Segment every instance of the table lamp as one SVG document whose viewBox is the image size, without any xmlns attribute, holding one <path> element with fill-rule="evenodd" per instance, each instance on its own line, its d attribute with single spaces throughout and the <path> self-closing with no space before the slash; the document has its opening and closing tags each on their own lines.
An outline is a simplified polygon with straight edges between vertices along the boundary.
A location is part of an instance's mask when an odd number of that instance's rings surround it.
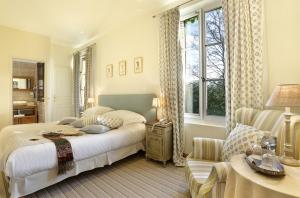
<svg viewBox="0 0 300 198">
<path fill-rule="evenodd" d="M 158 113 L 157 108 L 161 107 L 160 106 L 160 102 L 159 98 L 153 98 L 152 104 L 153 108 L 154 106 L 156 110 L 156 120 L 158 120 L 157 111 Z"/>
<path fill-rule="evenodd" d="M 284 152 L 282 156 L 280 158 L 280 162 L 286 165 L 293 166 L 300 166 L 300 162 L 298 160 L 294 159 L 294 148 L 291 137 L 290 130 L 290 119 L 293 114 L 291 113 L 290 108 L 291 107 L 300 107 L 300 85 L 298 84 L 283 84 L 276 86 L 266 105 L 267 106 L 272 107 L 285 107 L 284 118 L 285 116 L 285 135 Z"/>
<path fill-rule="evenodd" d="M 88 98 L 87 102 L 90 106 L 91 105 L 92 108 L 95 102 L 95 99 L 93 98 Z"/>
</svg>

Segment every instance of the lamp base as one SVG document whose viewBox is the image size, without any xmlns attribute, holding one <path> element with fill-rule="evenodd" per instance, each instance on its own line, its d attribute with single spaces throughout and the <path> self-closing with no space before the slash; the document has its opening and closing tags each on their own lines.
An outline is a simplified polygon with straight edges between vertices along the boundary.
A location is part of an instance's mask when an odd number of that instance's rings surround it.
<svg viewBox="0 0 300 198">
<path fill-rule="evenodd" d="M 292 157 L 286 156 L 284 155 L 279 158 L 279 159 L 281 163 L 286 165 L 288 166 L 299 167 L 300 165 L 300 161 L 297 160 Z"/>
</svg>

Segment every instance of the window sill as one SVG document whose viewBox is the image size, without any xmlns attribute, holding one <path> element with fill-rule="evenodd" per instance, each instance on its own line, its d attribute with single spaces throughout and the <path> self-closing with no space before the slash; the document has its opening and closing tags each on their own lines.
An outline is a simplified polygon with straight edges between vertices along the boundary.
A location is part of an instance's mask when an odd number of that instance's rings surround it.
<svg viewBox="0 0 300 198">
<path fill-rule="evenodd" d="M 192 115 L 184 115 L 184 123 L 187 124 L 201 125 L 208 126 L 220 127 L 225 128 L 226 123 L 225 121 L 225 117 L 219 116 L 207 116 L 203 119 L 200 118 L 200 116 Z"/>
</svg>

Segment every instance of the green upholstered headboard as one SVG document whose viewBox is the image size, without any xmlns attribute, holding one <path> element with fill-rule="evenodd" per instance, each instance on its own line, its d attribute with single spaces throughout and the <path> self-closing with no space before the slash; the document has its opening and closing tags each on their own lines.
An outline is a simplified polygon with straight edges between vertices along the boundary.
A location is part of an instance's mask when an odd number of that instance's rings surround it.
<svg viewBox="0 0 300 198">
<path fill-rule="evenodd" d="M 154 94 L 125 94 L 123 95 L 99 95 L 98 98 L 98 104 L 101 106 L 107 106 L 117 110 L 127 110 L 135 112 L 140 114 L 144 116 L 148 122 L 154 121 L 156 118 L 156 113 L 155 108 L 152 107 L 152 99 L 156 97 L 156 95 Z"/>
</svg>

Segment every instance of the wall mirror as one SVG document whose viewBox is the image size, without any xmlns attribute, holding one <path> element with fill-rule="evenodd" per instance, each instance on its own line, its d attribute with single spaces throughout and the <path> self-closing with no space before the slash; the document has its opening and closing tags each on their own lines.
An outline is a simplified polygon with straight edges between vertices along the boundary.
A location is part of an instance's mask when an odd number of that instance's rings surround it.
<svg viewBox="0 0 300 198">
<path fill-rule="evenodd" d="M 26 90 L 32 90 L 32 79 L 28 77 L 13 77 L 13 89 Z"/>
</svg>

